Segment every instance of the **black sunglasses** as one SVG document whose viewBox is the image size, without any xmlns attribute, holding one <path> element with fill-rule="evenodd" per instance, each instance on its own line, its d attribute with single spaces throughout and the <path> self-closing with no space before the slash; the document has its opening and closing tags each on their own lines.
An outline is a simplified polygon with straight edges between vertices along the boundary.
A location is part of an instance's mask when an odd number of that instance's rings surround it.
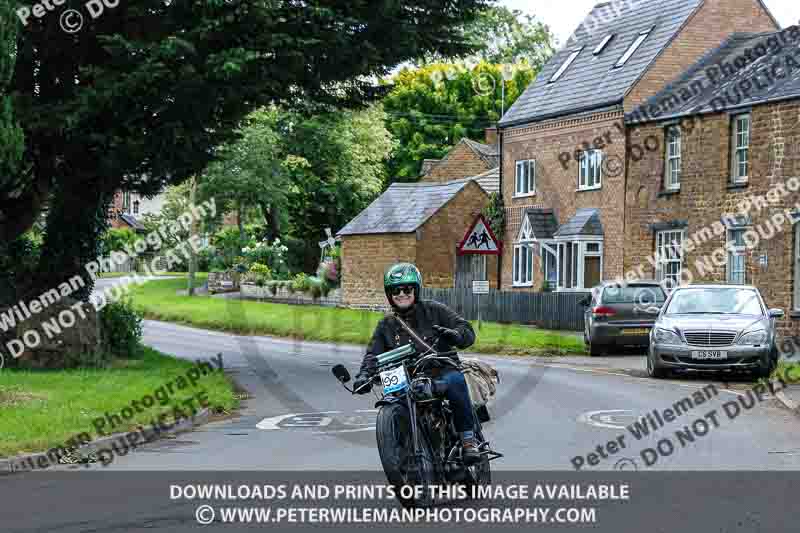
<svg viewBox="0 0 800 533">
<path fill-rule="evenodd" d="M 406 294 L 408 295 L 412 295 L 414 291 L 414 287 L 412 286 L 397 286 L 399 287 L 394 287 L 391 289 L 391 293 L 393 296 L 397 296 L 401 294 L 401 292 Z"/>
</svg>

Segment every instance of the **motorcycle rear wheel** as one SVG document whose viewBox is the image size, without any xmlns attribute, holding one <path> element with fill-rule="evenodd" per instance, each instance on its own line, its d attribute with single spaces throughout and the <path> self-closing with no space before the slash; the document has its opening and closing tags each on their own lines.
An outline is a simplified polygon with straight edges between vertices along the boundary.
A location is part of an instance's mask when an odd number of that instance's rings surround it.
<svg viewBox="0 0 800 533">
<path fill-rule="evenodd" d="M 431 506 L 433 502 L 427 487 L 438 483 L 431 444 L 426 432 L 420 429 L 421 455 L 419 465 L 414 453 L 409 412 L 405 405 L 395 403 L 381 407 L 377 415 L 376 428 L 377 447 L 385 474 L 390 484 L 394 486 L 398 501 L 406 508 L 423 507 Z M 400 493 L 402 485 L 419 485 L 425 487 L 422 498 L 404 498 Z"/>
</svg>

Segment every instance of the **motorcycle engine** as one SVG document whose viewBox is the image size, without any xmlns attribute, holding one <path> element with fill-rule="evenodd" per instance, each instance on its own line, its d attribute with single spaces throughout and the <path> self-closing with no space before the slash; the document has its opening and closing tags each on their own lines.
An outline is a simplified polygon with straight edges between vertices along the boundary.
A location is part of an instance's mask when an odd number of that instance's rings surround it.
<svg viewBox="0 0 800 533">
<path fill-rule="evenodd" d="M 427 377 L 421 377 L 413 380 L 410 387 L 411 393 L 416 401 L 427 401 L 435 399 L 435 389 L 433 381 Z"/>
</svg>

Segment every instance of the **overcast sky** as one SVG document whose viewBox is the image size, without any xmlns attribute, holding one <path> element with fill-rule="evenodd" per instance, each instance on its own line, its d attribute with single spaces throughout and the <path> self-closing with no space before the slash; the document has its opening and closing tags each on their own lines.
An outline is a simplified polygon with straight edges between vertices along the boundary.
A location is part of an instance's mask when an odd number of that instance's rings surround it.
<svg viewBox="0 0 800 533">
<path fill-rule="evenodd" d="M 526 13 L 535 15 L 543 22 L 549 25 L 551 29 L 558 39 L 560 46 L 564 44 L 572 33 L 599 0 L 499 0 L 499 3 L 513 9 L 518 9 Z M 765 0 L 765 4 L 783 27 L 798 23 L 800 19 L 800 0 Z"/>
</svg>

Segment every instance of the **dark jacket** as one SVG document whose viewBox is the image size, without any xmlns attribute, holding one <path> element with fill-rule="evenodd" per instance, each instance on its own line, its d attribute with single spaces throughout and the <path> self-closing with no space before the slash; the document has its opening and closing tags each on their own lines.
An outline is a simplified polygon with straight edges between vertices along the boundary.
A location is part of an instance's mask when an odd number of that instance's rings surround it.
<svg viewBox="0 0 800 533">
<path fill-rule="evenodd" d="M 420 300 L 414 307 L 413 312 L 402 318 L 427 344 L 436 334 L 432 327 L 436 325 L 457 330 L 462 334 L 463 344 L 456 346 L 450 346 L 442 339 L 435 348 L 439 351 L 450 351 L 454 349 L 464 349 L 472 345 L 475 341 L 475 334 L 471 324 L 447 306 L 438 302 L 429 300 Z M 417 344 L 399 322 L 392 316 L 386 316 L 378 323 L 361 365 L 359 376 L 364 377 L 372 375 L 376 370 L 376 356 L 409 343 Z M 427 350 L 420 345 L 415 345 L 418 353 L 423 353 Z M 453 354 L 452 358 L 458 361 L 458 356 Z"/>
</svg>

